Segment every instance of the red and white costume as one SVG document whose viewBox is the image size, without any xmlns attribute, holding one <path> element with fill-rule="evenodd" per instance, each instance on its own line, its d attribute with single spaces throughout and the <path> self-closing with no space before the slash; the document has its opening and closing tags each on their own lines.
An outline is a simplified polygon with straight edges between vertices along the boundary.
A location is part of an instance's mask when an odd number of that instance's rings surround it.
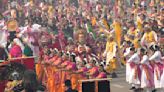
<svg viewBox="0 0 164 92">
<path fill-rule="evenodd" d="M 164 90 L 164 65 L 163 68 L 163 72 L 161 76 L 161 80 L 160 84 L 161 88 L 163 88 Z M 163 65 L 164 63 L 164 57 L 162 57 Z"/>
<path fill-rule="evenodd" d="M 135 53 L 135 54 L 131 56 L 129 60 L 127 61 L 130 65 L 131 69 L 132 70 L 128 72 L 130 72 L 129 75 L 129 83 L 138 87 L 139 84 L 140 86 L 140 76 L 141 74 L 139 65 L 140 63 L 140 58 L 138 54 L 139 53 Z"/>
<path fill-rule="evenodd" d="M 159 51 L 155 51 L 155 52 L 149 59 L 150 61 L 154 61 L 155 62 L 154 67 L 154 82 L 155 88 L 160 88 L 160 82 L 161 78 L 162 68 L 163 64 L 162 66 L 161 56 L 161 52 Z"/>
<path fill-rule="evenodd" d="M 149 62 L 149 59 L 147 55 L 145 55 L 142 57 L 141 64 L 141 88 L 147 88 L 148 91 L 150 88 L 150 91 L 153 86 L 154 88 L 154 84 L 153 77 L 154 79 L 153 74 L 153 69 Z"/>
<path fill-rule="evenodd" d="M 131 68 L 129 63 L 126 63 L 126 81 L 129 82 L 129 78 L 130 72 L 128 71 L 131 71 Z M 130 47 L 129 47 L 127 48 L 126 49 L 124 55 L 124 56 L 126 59 L 127 60 L 131 57 L 130 52 Z"/>
</svg>

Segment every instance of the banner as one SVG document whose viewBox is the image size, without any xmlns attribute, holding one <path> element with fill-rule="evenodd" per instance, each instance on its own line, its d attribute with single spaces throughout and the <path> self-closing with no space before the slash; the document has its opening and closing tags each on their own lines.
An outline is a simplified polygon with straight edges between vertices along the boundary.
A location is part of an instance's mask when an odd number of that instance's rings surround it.
<svg viewBox="0 0 164 92">
<path fill-rule="evenodd" d="M 11 62 L 17 62 L 22 64 L 26 66 L 27 70 L 28 69 L 34 70 L 35 68 L 35 58 L 33 57 L 28 57 L 26 58 L 15 58 L 8 60 Z"/>
</svg>

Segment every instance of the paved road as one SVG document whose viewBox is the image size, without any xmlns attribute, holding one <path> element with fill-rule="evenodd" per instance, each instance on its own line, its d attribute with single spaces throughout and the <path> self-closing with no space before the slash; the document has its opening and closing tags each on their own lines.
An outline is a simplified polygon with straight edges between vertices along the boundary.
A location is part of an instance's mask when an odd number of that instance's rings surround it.
<svg viewBox="0 0 164 92">
<path fill-rule="evenodd" d="M 126 74 L 125 70 L 126 72 L 125 68 L 126 67 L 122 68 L 121 68 L 117 70 L 118 78 L 113 78 L 111 81 L 111 92 L 135 92 L 128 89 L 132 88 L 130 87 L 132 86 L 128 84 L 125 80 L 126 76 L 124 75 Z M 159 89 L 155 92 L 164 92 L 164 90 L 159 90 Z M 146 92 L 144 91 L 136 91 L 139 92 Z"/>
<path fill-rule="evenodd" d="M 125 71 L 125 67 L 123 68 L 121 68 L 117 70 L 117 72 L 118 78 L 113 78 L 111 81 L 111 92 L 133 92 L 128 89 L 131 87 L 125 80 L 125 73 L 126 75 Z"/>
</svg>

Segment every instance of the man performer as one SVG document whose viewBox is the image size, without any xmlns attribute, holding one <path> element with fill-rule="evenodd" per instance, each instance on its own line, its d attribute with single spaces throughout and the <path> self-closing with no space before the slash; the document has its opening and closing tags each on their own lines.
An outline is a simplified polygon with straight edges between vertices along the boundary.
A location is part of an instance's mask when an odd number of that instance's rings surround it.
<svg viewBox="0 0 164 92">
<path fill-rule="evenodd" d="M 144 46 L 148 47 L 149 48 L 151 44 L 155 44 L 156 43 L 158 38 L 157 39 L 157 34 L 153 31 L 152 30 L 148 25 L 146 25 L 144 30 L 145 32 L 142 38 L 141 39 L 141 45 Z"/>
<path fill-rule="evenodd" d="M 109 67 L 110 69 L 109 68 L 110 71 L 108 72 L 112 72 L 112 77 L 117 77 L 115 73 L 116 67 L 116 57 L 117 45 L 115 41 L 114 42 L 114 38 L 115 37 L 111 36 L 109 37 L 108 37 L 106 45 L 106 48 L 104 53 L 103 56 L 106 57 L 106 66 L 107 70 L 106 68 L 107 72 Z"/>
</svg>

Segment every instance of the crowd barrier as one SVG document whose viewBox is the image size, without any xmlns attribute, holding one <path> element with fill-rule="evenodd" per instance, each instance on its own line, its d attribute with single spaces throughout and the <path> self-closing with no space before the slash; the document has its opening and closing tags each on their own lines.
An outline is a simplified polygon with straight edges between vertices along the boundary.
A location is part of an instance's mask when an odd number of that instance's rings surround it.
<svg viewBox="0 0 164 92">
<path fill-rule="evenodd" d="M 110 89 L 110 82 L 111 78 L 104 78 L 102 79 L 91 79 L 83 80 L 79 80 L 80 84 L 80 88 L 79 92 L 111 92 Z"/>
</svg>

